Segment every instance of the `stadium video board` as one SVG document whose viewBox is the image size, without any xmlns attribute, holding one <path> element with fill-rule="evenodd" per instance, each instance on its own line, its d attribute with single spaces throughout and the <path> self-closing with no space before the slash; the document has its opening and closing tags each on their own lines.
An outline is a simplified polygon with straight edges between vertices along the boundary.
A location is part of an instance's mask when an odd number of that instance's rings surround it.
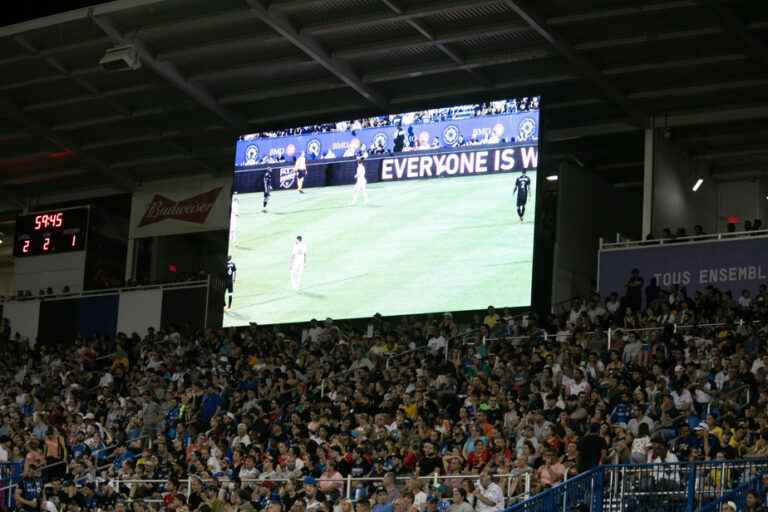
<svg viewBox="0 0 768 512">
<path fill-rule="evenodd" d="M 492 304 L 498 307 L 529 306 L 531 299 L 537 171 L 539 152 L 539 97 L 526 97 L 336 122 L 241 136 L 237 141 L 230 228 L 225 326 L 298 322 L 319 318 L 352 318 L 480 309 Z"/>
</svg>

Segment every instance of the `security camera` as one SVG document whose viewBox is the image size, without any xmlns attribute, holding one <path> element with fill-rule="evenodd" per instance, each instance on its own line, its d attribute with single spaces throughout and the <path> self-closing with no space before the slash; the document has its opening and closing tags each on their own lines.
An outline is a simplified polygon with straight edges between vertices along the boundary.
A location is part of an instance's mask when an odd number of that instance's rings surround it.
<svg viewBox="0 0 768 512">
<path fill-rule="evenodd" d="M 112 71 L 138 70 L 141 66 L 141 61 L 136 50 L 131 44 L 127 46 L 116 47 L 107 50 L 104 56 L 98 64 L 105 70 Z"/>
</svg>

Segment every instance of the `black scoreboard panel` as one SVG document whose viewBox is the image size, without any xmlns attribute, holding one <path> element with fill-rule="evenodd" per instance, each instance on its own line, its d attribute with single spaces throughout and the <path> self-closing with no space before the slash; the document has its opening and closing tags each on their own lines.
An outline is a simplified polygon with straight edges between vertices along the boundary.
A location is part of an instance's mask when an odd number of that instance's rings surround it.
<svg viewBox="0 0 768 512">
<path fill-rule="evenodd" d="M 80 251 L 85 251 L 89 217 L 89 206 L 83 206 L 24 214 L 17 217 L 15 234 L 14 253 L 16 258 Z"/>
</svg>

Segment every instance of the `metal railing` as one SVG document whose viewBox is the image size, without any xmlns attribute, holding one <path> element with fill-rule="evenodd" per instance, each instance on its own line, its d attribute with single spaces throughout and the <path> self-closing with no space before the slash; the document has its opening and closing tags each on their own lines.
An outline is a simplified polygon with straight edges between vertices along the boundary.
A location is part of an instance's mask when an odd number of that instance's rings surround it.
<svg viewBox="0 0 768 512">
<path fill-rule="evenodd" d="M 558 510 L 567 511 L 576 510 L 581 507 L 594 512 L 605 510 L 616 512 L 647 510 L 662 512 L 693 512 L 699 510 L 716 511 L 722 502 L 757 485 L 764 474 L 768 474 L 768 460 L 714 461 L 632 465 L 600 466 L 555 486 L 523 502 L 508 508 L 506 512 L 540 512 Z"/>
<path fill-rule="evenodd" d="M 600 250 L 639 247 L 649 247 L 676 244 L 683 244 L 693 242 L 702 242 L 721 241 L 739 239 L 745 239 L 768 236 L 768 230 L 760 230 L 758 231 L 741 231 L 729 233 L 706 234 L 700 235 L 691 235 L 683 237 L 665 238 L 649 240 L 605 242 L 600 238 Z"/>
<path fill-rule="evenodd" d="M 531 483 L 531 471 L 492 475 L 502 489 L 507 503 L 525 500 L 530 497 Z M 336 487 L 339 498 L 351 500 L 362 497 L 369 498 L 368 489 L 374 485 L 382 482 L 382 477 L 354 477 L 350 475 L 344 478 L 336 480 L 326 480 L 318 479 L 318 485 L 329 483 Z M 395 483 L 400 488 L 407 482 L 415 478 L 429 483 L 435 492 L 444 485 L 450 488 L 454 486 L 452 482 L 460 484 L 464 480 L 468 479 L 474 481 L 478 479 L 480 475 L 472 474 L 463 475 L 435 475 L 419 477 L 395 477 Z M 165 486 L 169 480 L 155 479 L 123 479 L 115 478 L 108 481 L 114 488 L 119 489 L 122 485 L 128 489 L 129 498 L 134 488 L 147 484 L 158 486 Z M 234 485 L 234 482 L 226 478 L 221 478 L 213 480 L 191 477 L 184 479 L 178 480 L 179 487 L 185 489 L 184 493 L 187 498 L 192 494 L 192 484 L 194 480 L 204 484 Z M 241 484 L 244 488 L 268 483 L 273 484 L 282 484 L 289 481 L 296 482 L 297 478 L 257 478 L 253 479 L 240 479 Z"/>
<path fill-rule="evenodd" d="M 584 504 L 591 512 L 601 512 L 603 503 L 603 486 L 604 472 L 599 468 L 581 474 L 562 483 L 544 491 L 529 499 L 508 507 L 504 512 L 553 512 L 558 511 L 569 512 Z"/>
</svg>

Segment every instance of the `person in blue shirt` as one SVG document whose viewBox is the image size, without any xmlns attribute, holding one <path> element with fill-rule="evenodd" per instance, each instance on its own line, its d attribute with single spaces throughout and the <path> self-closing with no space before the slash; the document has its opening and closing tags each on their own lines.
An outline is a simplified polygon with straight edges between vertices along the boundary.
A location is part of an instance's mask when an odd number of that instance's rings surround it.
<svg viewBox="0 0 768 512">
<path fill-rule="evenodd" d="M 385 487 L 381 486 L 377 486 L 375 492 L 374 498 L 375 500 L 375 504 L 372 509 L 372 512 L 393 512 L 394 508 L 393 504 L 389 499 L 389 495 Z"/>
<path fill-rule="evenodd" d="M 26 512 L 39 511 L 40 501 L 42 497 L 43 485 L 40 470 L 29 470 L 24 473 L 21 481 L 15 491 L 15 497 L 18 510 Z"/>
<path fill-rule="evenodd" d="M 206 392 L 202 399 L 201 407 L 200 420 L 201 424 L 205 426 L 209 425 L 211 419 L 216 413 L 222 401 L 221 397 L 211 385 L 206 390 Z"/>
</svg>

